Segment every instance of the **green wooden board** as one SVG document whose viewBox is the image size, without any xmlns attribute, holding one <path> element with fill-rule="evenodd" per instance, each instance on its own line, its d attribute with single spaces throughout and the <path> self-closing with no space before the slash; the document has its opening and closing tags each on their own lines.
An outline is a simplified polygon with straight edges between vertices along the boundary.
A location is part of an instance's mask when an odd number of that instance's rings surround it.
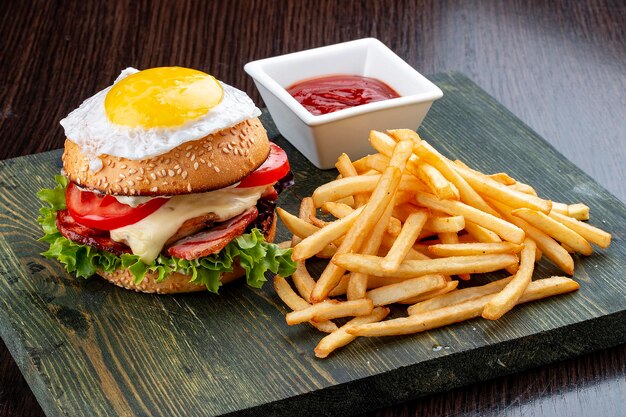
<svg viewBox="0 0 626 417">
<path fill-rule="evenodd" d="M 535 186 L 541 194 L 562 202 L 584 202 L 590 206 L 593 222 L 614 233 L 612 247 L 576 261 L 576 279 L 582 284 L 579 292 L 520 306 L 496 323 L 479 319 L 414 336 L 361 339 L 324 360 L 315 359 L 313 349 L 321 335 L 307 326 L 287 326 L 284 319 L 285 309 L 269 285 L 257 291 L 237 282 L 222 289 L 222 295 L 155 296 L 124 291 L 98 279 L 78 280 L 66 274 L 60 266 L 39 256 L 45 245 L 36 241 L 41 232 L 35 221 L 39 205 L 34 195 L 38 189 L 52 185 L 52 176 L 59 170 L 59 151 L 0 161 L 0 333 L 47 415 L 52 416 L 203 416 L 238 412 L 250 415 L 351 414 L 520 370 L 626 342 L 626 288 L 624 284 L 626 212 L 624 205 L 563 157 L 534 132 L 464 76 L 454 73 L 431 76 L 444 92 L 444 98 L 436 102 L 419 132 L 442 152 L 488 172 L 504 171 Z M 300 199 L 336 173 L 318 171 L 277 134 L 268 116 L 264 118 L 270 132 L 289 153 L 298 185 L 281 197 L 281 206 L 295 213 Z M 558 274 L 556 269 L 543 260 L 538 276 Z M 277 241 L 287 236 L 281 225 Z"/>
</svg>

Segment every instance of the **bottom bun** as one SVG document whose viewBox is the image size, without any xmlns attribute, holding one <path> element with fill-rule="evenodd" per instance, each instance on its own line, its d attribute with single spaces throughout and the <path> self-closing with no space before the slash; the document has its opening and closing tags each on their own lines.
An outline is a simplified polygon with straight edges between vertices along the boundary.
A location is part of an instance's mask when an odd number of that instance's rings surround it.
<svg viewBox="0 0 626 417">
<path fill-rule="evenodd" d="M 139 292 L 163 294 L 186 293 L 206 290 L 206 286 L 201 284 L 194 284 L 189 282 L 190 276 L 175 272 L 168 275 L 160 282 L 156 281 L 158 274 L 153 272 L 147 272 L 144 279 L 137 285 L 132 274 L 129 270 L 119 270 L 111 273 L 100 271 L 97 273 L 106 280 L 120 287 Z M 245 276 L 245 271 L 237 262 L 233 267 L 233 271 L 222 273 L 220 280 L 223 285 Z M 266 242 L 273 242 L 276 228 L 276 217 L 275 214 L 273 222 L 265 236 Z"/>
</svg>

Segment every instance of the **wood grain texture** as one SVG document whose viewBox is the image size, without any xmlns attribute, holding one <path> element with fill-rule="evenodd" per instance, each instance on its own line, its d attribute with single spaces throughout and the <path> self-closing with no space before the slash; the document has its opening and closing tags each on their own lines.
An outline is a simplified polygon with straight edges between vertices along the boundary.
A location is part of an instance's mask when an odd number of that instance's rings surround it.
<svg viewBox="0 0 626 417">
<path fill-rule="evenodd" d="M 626 110 L 623 93 L 626 79 L 622 64 L 626 61 L 626 8 L 622 0 L 554 1 L 435 1 L 389 0 L 373 2 L 320 0 L 296 1 L 122 1 L 96 2 L 0 1 L 0 159 L 60 148 L 63 136 L 58 120 L 99 89 L 107 85 L 124 66 L 133 65 L 140 67 L 175 64 L 202 68 L 258 97 L 250 79 L 244 73 L 243 64 L 249 60 L 367 36 L 378 37 L 423 74 L 455 69 L 463 71 L 550 142 L 569 159 L 626 202 L 625 164 Z M 382 412 L 376 415 L 572 415 L 623 415 L 626 345 L 562 363 L 427 398 Z M 42 416 L 42 412 L 4 346 L 0 342 L 0 416 Z"/>
<path fill-rule="evenodd" d="M 224 289 L 221 295 L 156 296 L 125 291 L 99 280 L 78 280 L 68 276 L 56 262 L 44 260 L 37 254 L 44 246 L 33 242 L 40 233 L 34 222 L 39 204 L 33 197 L 37 189 L 50 184 L 61 152 L 44 153 L 0 162 L 2 208 L 0 226 L 0 265 L 4 279 L 0 288 L 0 332 L 48 416 L 169 415 L 212 415 L 225 413 L 307 415 L 314 411 L 330 415 L 363 411 L 487 379 L 622 343 L 626 340 L 626 290 L 616 278 L 625 266 L 626 207 L 565 159 L 513 115 L 461 74 L 453 73 L 431 77 L 444 90 L 444 98 L 434 104 L 419 133 L 449 156 L 462 155 L 467 164 L 492 172 L 501 170 L 504 159 L 511 161 L 505 170 L 522 181 L 537 184 L 540 194 L 563 200 L 565 194 L 590 206 L 593 218 L 615 233 L 612 248 L 579 261 L 576 276 L 583 288 L 577 292 L 519 307 L 497 322 L 475 320 L 413 337 L 391 338 L 364 338 L 322 362 L 311 354 L 320 335 L 306 326 L 288 327 L 283 320 L 284 307 L 268 285 L 259 292 L 239 283 Z M 334 171 L 318 171 L 277 134 L 266 114 L 263 120 L 270 133 L 289 153 L 297 185 L 281 196 L 281 206 L 295 213 L 301 196 L 309 194 L 315 186 L 334 177 Z M 537 269 L 537 276 L 548 277 L 558 271 L 545 261 Z M 18 173 L 30 173 L 31 183 L 19 182 Z M 531 165 L 510 155 L 528 155 Z M 278 241 L 288 237 L 283 227 L 278 230 Z"/>
</svg>

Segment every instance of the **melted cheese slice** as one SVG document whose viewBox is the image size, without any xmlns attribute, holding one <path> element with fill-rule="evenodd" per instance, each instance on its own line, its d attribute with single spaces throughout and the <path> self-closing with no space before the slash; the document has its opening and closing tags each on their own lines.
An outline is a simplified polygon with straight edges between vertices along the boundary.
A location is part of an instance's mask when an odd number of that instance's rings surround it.
<svg viewBox="0 0 626 417">
<path fill-rule="evenodd" d="M 113 241 L 124 243 L 129 246 L 134 254 L 139 256 L 142 261 L 149 264 L 158 257 L 166 241 L 173 236 L 185 221 L 209 213 L 215 213 L 221 222 L 240 214 L 249 208 L 255 205 L 267 186 L 240 188 L 227 188 L 205 193 L 175 196 L 153 213 L 136 223 L 109 231 Z"/>
</svg>

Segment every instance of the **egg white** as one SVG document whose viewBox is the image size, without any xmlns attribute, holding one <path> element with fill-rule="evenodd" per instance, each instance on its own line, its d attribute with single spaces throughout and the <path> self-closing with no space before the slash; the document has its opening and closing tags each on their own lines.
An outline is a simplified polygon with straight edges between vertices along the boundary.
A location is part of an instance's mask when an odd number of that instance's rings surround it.
<svg viewBox="0 0 626 417">
<path fill-rule="evenodd" d="M 134 128 L 113 124 L 107 117 L 104 104 L 105 98 L 111 86 L 99 92 L 85 101 L 60 122 L 64 129 L 67 138 L 78 145 L 83 153 L 92 159 L 91 169 L 97 171 L 100 166 L 97 156 L 103 154 L 135 160 L 151 158 L 165 153 L 187 142 L 199 139 L 208 135 L 235 125 L 251 118 L 257 117 L 262 113 L 245 93 L 220 81 L 224 92 L 222 101 L 205 115 L 179 126 L 164 128 Z M 124 69 L 113 85 L 126 77 L 140 71 L 134 68 Z"/>
</svg>

